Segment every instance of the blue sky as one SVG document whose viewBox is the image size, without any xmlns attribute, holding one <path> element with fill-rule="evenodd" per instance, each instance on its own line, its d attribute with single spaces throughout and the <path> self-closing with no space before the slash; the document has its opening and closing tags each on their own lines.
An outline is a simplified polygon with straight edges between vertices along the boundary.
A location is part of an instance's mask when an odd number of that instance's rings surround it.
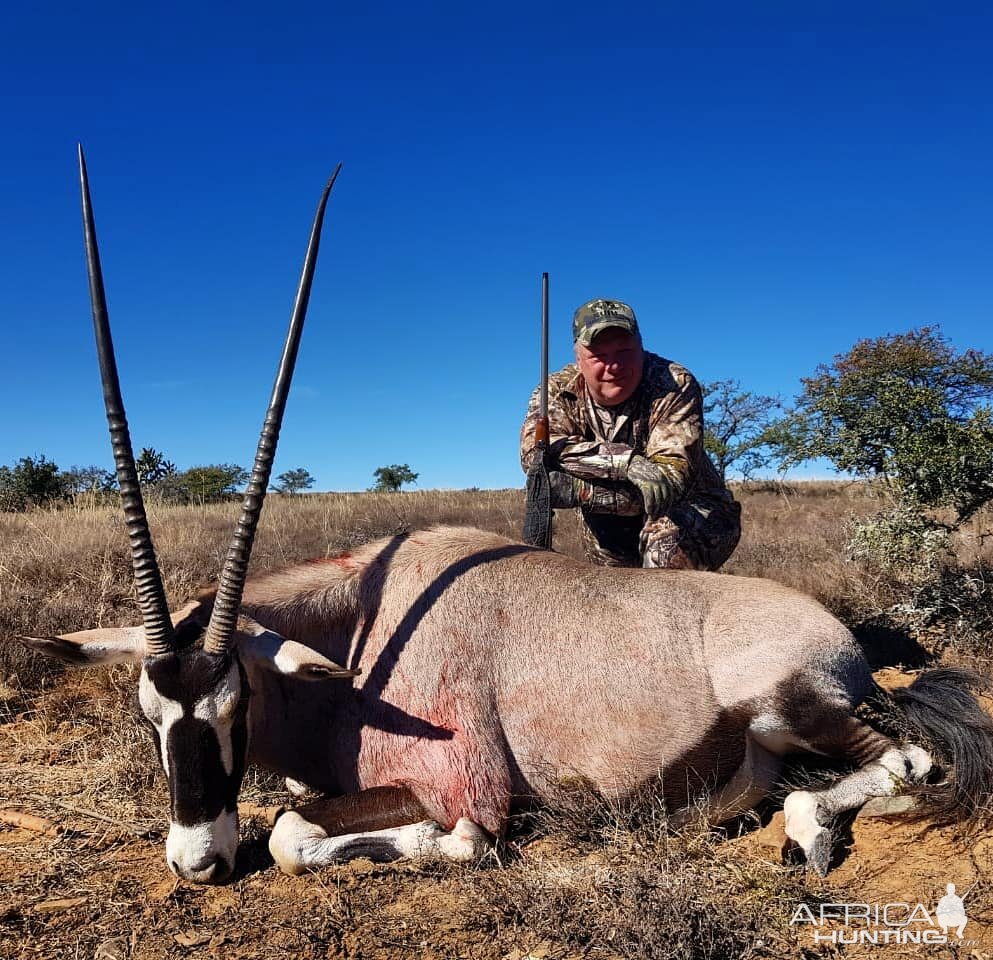
<svg viewBox="0 0 993 960">
<path fill-rule="evenodd" d="M 86 149 L 123 385 L 135 446 L 154 445 L 183 467 L 206 462 L 251 463 L 315 204 L 333 165 L 345 163 L 331 201 L 311 307 L 275 470 L 308 467 L 322 489 L 363 489 L 379 465 L 408 462 L 424 487 L 519 486 L 516 433 L 537 374 L 538 277 L 551 272 L 553 367 L 570 360 L 572 309 L 594 295 L 624 298 L 636 308 L 648 348 L 684 363 L 703 381 L 733 376 L 755 392 L 795 395 L 800 378 L 860 338 L 937 322 L 957 346 L 993 350 L 991 245 L 993 144 L 993 14 L 981 4 L 855 3 L 464 5 L 178 4 L 166 7 L 110 4 L 36 5 L 4 13 L 0 25 L 0 305 L 4 334 L 0 363 L 0 463 L 44 453 L 62 466 L 111 462 L 97 376 L 81 242 L 74 150 L 78 139 Z"/>
</svg>

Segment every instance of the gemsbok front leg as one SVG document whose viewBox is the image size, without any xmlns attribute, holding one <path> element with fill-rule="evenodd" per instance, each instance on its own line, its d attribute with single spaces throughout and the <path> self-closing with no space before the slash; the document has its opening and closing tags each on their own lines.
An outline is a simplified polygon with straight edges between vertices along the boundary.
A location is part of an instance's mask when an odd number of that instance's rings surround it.
<svg viewBox="0 0 993 960">
<path fill-rule="evenodd" d="M 400 787 L 370 788 L 360 793 L 316 801 L 281 815 L 275 824 L 269 843 L 270 852 L 280 869 L 289 874 L 301 874 L 305 871 L 362 857 L 378 862 L 391 862 L 399 859 L 444 858 L 459 862 L 477 861 L 491 848 L 493 842 L 483 829 L 467 818 L 460 818 L 449 833 L 428 816 L 427 812 L 410 790 Z"/>
</svg>

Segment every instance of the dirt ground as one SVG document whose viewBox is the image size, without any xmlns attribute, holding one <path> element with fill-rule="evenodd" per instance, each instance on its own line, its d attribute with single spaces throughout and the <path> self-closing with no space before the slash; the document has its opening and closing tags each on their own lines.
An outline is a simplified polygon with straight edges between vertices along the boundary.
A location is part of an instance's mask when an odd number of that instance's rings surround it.
<svg viewBox="0 0 993 960">
<path fill-rule="evenodd" d="M 925 824 L 911 825 L 878 818 L 860 817 L 848 829 L 841 860 L 828 876 L 831 886 L 845 894 L 843 903 L 879 905 L 893 904 L 924 905 L 933 919 L 935 906 L 946 891 L 946 884 L 955 883 L 957 894 L 963 896 L 968 919 L 962 945 L 953 945 L 951 954 L 982 960 L 993 956 L 993 898 L 990 894 L 990 882 L 993 877 L 993 833 L 985 833 L 964 842 L 953 830 L 932 828 Z M 743 856 L 778 856 L 783 838 L 781 812 L 766 827 L 735 842 Z M 922 945 L 901 946 L 886 943 L 846 947 L 846 956 L 942 956 L 941 947 Z M 814 924 L 799 921 L 795 928 L 802 931 L 799 946 L 814 945 Z M 903 922 L 911 910 L 894 907 L 891 914 L 895 922 Z M 828 932 L 843 929 L 842 925 L 830 923 L 816 929 Z M 929 925 L 922 921 L 909 927 L 923 929 Z M 845 930 L 849 933 L 860 926 L 851 923 Z M 810 888 L 816 891 L 817 880 L 809 879 Z"/>
<path fill-rule="evenodd" d="M 715 957 L 963 957 L 993 960 L 993 832 L 961 837 L 955 830 L 861 816 L 840 830 L 841 842 L 829 877 L 817 879 L 783 856 L 781 817 L 774 806 L 732 836 L 710 830 L 682 835 L 594 811 L 516 829 L 502 850 L 475 866 L 350 863 L 296 878 L 281 874 L 268 856 L 265 810 L 290 800 L 274 777 L 250 769 L 243 790 L 242 842 L 234 882 L 215 888 L 177 881 L 164 860 L 166 787 L 147 738 L 129 707 L 137 675 L 134 667 L 64 674 L 25 657 L 14 635 L 135 621 L 130 568 L 117 512 L 99 509 L 73 514 L 0 515 L 0 958 L 371 958 L 518 960 Z M 822 483 L 797 492 L 756 490 L 743 497 L 748 530 L 727 572 L 778 579 L 818 597 L 852 626 L 901 598 L 891 587 L 842 559 L 846 520 L 879 508 L 868 489 Z M 394 496 L 328 496 L 274 503 L 252 562 L 261 570 L 344 549 L 405 524 L 461 521 L 509 534 L 520 528 L 520 492 L 508 491 Z M 963 940 L 947 944 L 839 946 L 813 936 L 858 926 L 791 924 L 802 904 L 817 912 L 823 904 L 894 904 L 923 905 L 932 917 L 948 883 L 955 883 L 968 917 Z M 179 603 L 217 571 L 235 509 L 226 505 L 199 510 L 163 508 L 157 538 L 171 600 Z M 962 621 L 945 639 L 911 635 L 886 662 L 910 662 L 923 638 L 933 649 L 975 642 L 976 624 Z M 563 523 L 555 546 L 576 554 L 576 532 Z M 906 683 L 912 675 L 890 670 L 876 674 L 884 685 Z M 984 544 L 978 535 L 961 549 L 969 562 Z M 887 627 L 873 637 L 898 637 Z"/>
<path fill-rule="evenodd" d="M 525 918 L 502 925 L 474 899 L 475 881 L 502 870 L 528 868 L 559 878 L 579 872 L 594 878 L 611 859 L 609 844 L 592 855 L 571 850 L 567 839 L 553 835 L 508 846 L 503 866 L 494 859 L 475 868 L 440 865 L 374 865 L 364 860 L 296 878 L 280 874 L 266 851 L 265 804 L 289 802 L 285 794 L 249 783 L 236 881 L 221 887 L 198 886 L 177 880 L 165 867 L 161 810 L 100 803 L 100 781 L 105 772 L 86 752 L 86 741 L 96 733 L 83 721 L 49 724 L 30 708 L 0 725 L 0 806 L 6 815 L 21 813 L 43 818 L 44 823 L 0 823 L 0 957 L 196 958 L 339 957 L 507 958 L 612 957 L 608 934 L 579 953 L 527 930 Z M 783 864 L 781 812 L 737 839 L 715 841 L 719 859 L 736 870 L 789 873 L 796 882 L 793 901 L 781 903 L 781 939 L 775 944 L 757 941 L 750 956 L 834 955 L 834 947 L 814 944 L 812 924 L 789 924 L 800 902 L 921 903 L 931 912 L 950 881 L 965 898 L 969 920 L 962 946 L 871 946 L 846 949 L 846 955 L 907 955 L 993 957 L 993 832 L 963 840 L 954 830 L 860 816 L 849 826 L 836 868 L 825 881 Z M 79 674 L 44 696 L 81 700 L 100 693 Z M 878 675 L 888 685 L 908 679 L 891 671 Z M 161 779 L 150 792 L 165 795 Z"/>
</svg>

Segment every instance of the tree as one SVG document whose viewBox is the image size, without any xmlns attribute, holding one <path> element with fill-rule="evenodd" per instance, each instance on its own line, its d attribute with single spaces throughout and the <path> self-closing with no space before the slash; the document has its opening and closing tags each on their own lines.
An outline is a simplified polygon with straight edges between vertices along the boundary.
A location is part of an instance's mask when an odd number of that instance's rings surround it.
<svg viewBox="0 0 993 960">
<path fill-rule="evenodd" d="M 923 508 L 949 507 L 955 512 L 954 526 L 958 526 L 993 498 L 993 412 L 988 404 L 993 400 L 993 355 L 974 350 L 957 353 L 936 327 L 925 327 L 904 333 L 859 341 L 849 352 L 837 355 L 830 366 L 819 366 L 814 376 L 802 380 L 803 390 L 795 405 L 770 433 L 786 465 L 820 457 L 830 460 L 838 469 L 865 477 L 880 477 L 889 484 L 898 500 Z"/>
<path fill-rule="evenodd" d="M 415 482 L 419 474 L 411 471 L 409 464 L 395 464 L 378 468 L 374 472 L 376 483 L 371 489 L 377 492 L 399 492 L 403 484 L 411 484 Z"/>
<path fill-rule="evenodd" d="M 62 473 L 64 486 L 67 494 L 73 496 L 84 493 L 104 493 L 115 489 L 117 484 L 116 475 L 112 472 L 91 464 L 90 466 L 73 466 Z"/>
<path fill-rule="evenodd" d="M 774 450 L 769 446 L 768 431 L 774 419 L 774 413 L 782 407 L 778 397 L 759 395 L 742 389 L 739 380 L 725 379 L 703 385 L 705 422 L 704 445 L 723 479 L 732 467 L 746 479 L 775 461 Z"/>
<path fill-rule="evenodd" d="M 170 461 L 166 460 L 163 454 L 153 448 L 142 448 L 135 462 L 139 483 L 143 486 L 156 483 L 166 478 L 176 474 L 176 466 Z"/>
<path fill-rule="evenodd" d="M 170 482 L 170 486 L 174 486 L 180 498 L 190 503 L 201 503 L 222 500 L 236 493 L 238 487 L 244 484 L 250 478 L 247 470 L 235 464 L 216 464 L 193 467 L 174 477 Z"/>
<path fill-rule="evenodd" d="M 282 494 L 294 495 L 314 485 L 315 480 L 306 469 L 299 468 L 281 473 L 277 478 L 276 490 Z"/>
<path fill-rule="evenodd" d="M 23 510 L 30 506 L 42 505 L 65 498 L 67 494 L 63 477 L 59 472 L 58 465 L 43 455 L 37 458 L 23 457 L 12 467 L 0 466 L 0 509 L 11 511 Z"/>
</svg>

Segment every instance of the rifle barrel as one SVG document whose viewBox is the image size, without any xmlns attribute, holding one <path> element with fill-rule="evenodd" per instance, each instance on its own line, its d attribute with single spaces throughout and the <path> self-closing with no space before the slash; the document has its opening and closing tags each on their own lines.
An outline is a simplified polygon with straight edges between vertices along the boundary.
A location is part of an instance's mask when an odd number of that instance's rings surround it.
<svg viewBox="0 0 993 960">
<path fill-rule="evenodd" d="M 541 341 L 541 381 L 539 413 L 540 417 L 547 420 L 548 412 L 548 371 L 549 367 L 548 358 L 549 334 L 549 274 L 545 271 L 542 275 L 541 288 L 542 303 L 541 308 L 541 320 L 542 324 Z"/>
</svg>

